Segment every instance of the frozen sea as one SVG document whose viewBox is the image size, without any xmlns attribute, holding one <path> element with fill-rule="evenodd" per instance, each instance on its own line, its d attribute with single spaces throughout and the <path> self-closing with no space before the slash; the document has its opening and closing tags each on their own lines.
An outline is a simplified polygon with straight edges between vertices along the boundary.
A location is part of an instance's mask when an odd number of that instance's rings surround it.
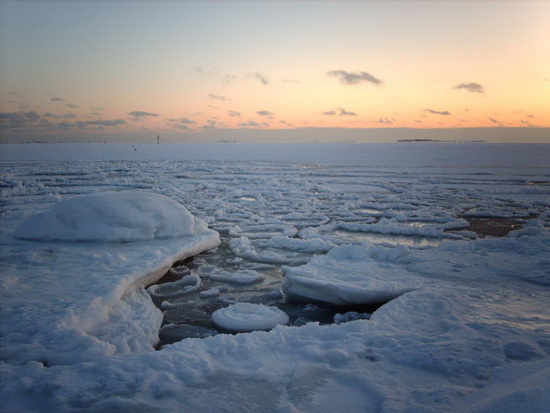
<svg viewBox="0 0 550 413">
<path fill-rule="evenodd" d="M 0 219 L 0 292 L 1 296 L 0 411 L 235 412 L 547 412 L 550 398 L 550 144 L 419 143 L 371 144 L 215 144 L 48 144 L 0 145 L 1 190 Z"/>
</svg>

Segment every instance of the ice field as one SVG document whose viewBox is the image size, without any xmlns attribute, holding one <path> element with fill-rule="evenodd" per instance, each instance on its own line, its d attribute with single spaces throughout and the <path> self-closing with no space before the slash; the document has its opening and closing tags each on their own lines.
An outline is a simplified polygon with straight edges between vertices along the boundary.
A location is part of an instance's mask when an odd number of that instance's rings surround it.
<svg viewBox="0 0 550 413">
<path fill-rule="evenodd" d="M 1 320 L 0 411 L 245 412 L 546 412 L 550 400 L 550 145 L 459 143 L 337 144 L 217 144 L 192 145 L 66 144 L 0 145 L 1 190 L 0 267 Z"/>
</svg>

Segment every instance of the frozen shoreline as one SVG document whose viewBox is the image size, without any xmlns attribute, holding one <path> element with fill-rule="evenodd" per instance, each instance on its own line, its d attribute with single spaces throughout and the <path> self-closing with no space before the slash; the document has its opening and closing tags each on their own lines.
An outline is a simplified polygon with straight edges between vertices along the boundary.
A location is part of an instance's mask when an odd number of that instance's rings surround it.
<svg viewBox="0 0 550 413">
<path fill-rule="evenodd" d="M 415 159 L 419 152 L 381 158 L 374 165 L 375 152 L 363 160 L 342 159 L 325 164 L 311 152 L 307 161 L 267 161 L 269 153 L 243 154 L 230 161 L 175 160 L 0 162 L 3 171 L 0 239 L 2 308 L 1 372 L 0 395 L 4 411 L 237 411 L 244 406 L 255 412 L 386 412 L 423 411 L 490 412 L 543 411 L 550 402 L 550 308 L 550 230 L 548 170 L 542 159 L 517 167 L 498 157 L 488 166 L 481 161 L 490 155 L 473 152 L 466 165 L 460 165 L 461 153 L 436 151 L 431 159 Z M 168 267 L 184 249 L 189 255 L 217 244 L 215 233 L 188 239 L 161 239 L 124 243 L 31 242 L 12 238 L 18 223 L 56 203 L 82 194 L 109 191 L 124 192 L 137 189 L 173 198 L 226 237 L 227 248 L 211 261 L 199 256 L 189 272 L 194 281 L 225 283 L 227 290 L 196 296 L 195 308 L 201 300 L 240 300 L 232 285 L 256 280 L 268 293 L 282 263 L 289 268 L 289 274 L 315 280 L 313 293 L 347 298 L 360 287 L 389 293 L 403 287 L 411 289 L 378 309 L 370 319 L 322 326 L 312 321 L 300 327 L 278 326 L 271 331 L 186 339 L 153 351 L 162 316 L 141 286 L 144 274 Z M 463 237 L 427 245 L 412 242 L 423 234 L 442 235 L 443 228 L 465 224 L 458 217 L 467 210 L 476 216 L 498 216 L 513 223 L 520 216 L 534 217 L 502 238 Z M 160 297 L 177 307 L 187 303 Z M 372 238 L 371 228 L 387 233 Z M 519 151 L 508 147 L 508 157 Z M 134 294 L 123 294 L 131 286 Z"/>
<path fill-rule="evenodd" d="M 23 363 L 38 359 L 48 366 L 92 360 L 96 356 L 132 351 L 151 351 L 156 343 L 162 316 L 151 301 L 144 288 L 162 277 L 173 263 L 217 246 L 220 242 L 218 232 L 208 229 L 202 221 L 196 219 L 181 205 L 163 196 L 138 192 L 109 192 L 101 194 L 85 195 L 58 203 L 48 211 L 35 215 L 19 224 L 13 232 L 9 231 L 2 234 L 3 245 L 12 244 L 11 251 L 7 251 L 6 262 L 2 272 L 3 305 L 11 321 L 3 324 L 3 354 L 10 362 Z M 25 278 L 18 275 L 21 264 L 28 267 Z M 76 354 L 72 349 L 76 341 L 80 343 L 80 351 Z M 26 352 L 16 350 L 22 345 L 26 347 Z M 136 317 L 133 312 L 144 313 L 143 317 Z M 9 242 L 13 234 L 18 238 Z"/>
</svg>

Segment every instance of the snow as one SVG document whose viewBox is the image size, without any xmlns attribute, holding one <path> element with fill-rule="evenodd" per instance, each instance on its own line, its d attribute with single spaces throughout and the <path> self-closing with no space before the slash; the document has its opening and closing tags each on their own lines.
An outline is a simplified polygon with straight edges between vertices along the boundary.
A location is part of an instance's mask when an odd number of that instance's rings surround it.
<svg viewBox="0 0 550 413">
<path fill-rule="evenodd" d="M 550 145 L 433 144 L 369 145 L 136 145 L 137 151 L 128 145 L 1 145 L 0 265 L 0 389 L 1 411 L 147 411 L 378 412 L 545 412 L 550 402 L 550 216 L 549 208 Z M 258 304 L 258 300 L 281 300 L 283 284 L 285 298 L 305 301 L 312 314 L 327 303 L 340 304 L 332 324 L 283 322 L 285 304 Z M 481 237 L 470 231 L 465 216 L 519 220 L 522 226 L 503 237 Z M 258 322 L 262 331 L 223 335 L 213 327 L 210 309 L 239 332 Z M 168 274 L 178 280 L 148 287 L 177 261 L 196 256 Z M 367 303 L 390 300 L 371 314 L 362 308 Z M 195 326 L 178 319 L 183 313 L 195 316 Z M 80 212 L 73 228 L 68 221 L 74 207 Z M 155 351 L 160 336 L 168 344 Z"/>
<path fill-rule="evenodd" d="M 280 324 L 285 325 L 289 322 L 289 318 L 287 314 L 276 307 L 267 306 L 258 304 L 244 303 L 237 303 L 218 310 L 213 313 L 212 318 L 216 325 L 228 331 L 237 332 L 248 332 L 258 330 L 269 330 Z"/>
<path fill-rule="evenodd" d="M 198 234 L 206 229 L 205 223 L 194 218 L 182 205 L 162 195 L 132 191 L 123 192 L 104 192 L 83 195 L 56 203 L 50 210 L 36 215 L 25 220 L 16 228 L 15 237 L 20 239 L 40 241 L 81 241 L 114 242 L 146 241 L 161 238 L 173 238 Z"/>
<path fill-rule="evenodd" d="M 151 350 L 157 340 L 162 314 L 154 307 L 144 287 L 160 278 L 174 262 L 218 245 L 220 241 L 217 232 L 209 229 L 200 219 L 196 219 L 181 205 L 163 196 L 129 191 L 125 193 L 108 192 L 70 198 L 54 205 L 50 210 L 30 217 L 17 226 L 13 234 L 17 238 L 30 238 L 35 241 L 13 241 L 9 250 L 4 252 L 5 264 L 2 274 L 2 300 L 3 356 L 14 363 L 23 364 L 31 360 L 39 360 L 46 365 L 64 364 L 93 359 L 101 355 Z M 129 226 L 128 216 L 135 220 L 135 228 Z M 156 232 L 147 221 L 152 218 L 156 226 Z M 86 229 L 94 233 L 87 237 Z M 86 240 L 94 243 L 73 242 Z"/>
<path fill-rule="evenodd" d="M 401 257 L 409 253 L 408 248 L 401 246 L 389 248 L 367 244 L 357 246 L 348 245 L 335 248 L 323 256 L 314 257 L 307 265 L 300 267 L 284 267 L 285 275 L 284 287 L 287 295 L 294 300 L 306 301 L 310 300 L 338 305 L 383 303 L 393 299 L 404 293 L 419 288 L 425 281 L 411 273 L 395 262 Z"/>
</svg>

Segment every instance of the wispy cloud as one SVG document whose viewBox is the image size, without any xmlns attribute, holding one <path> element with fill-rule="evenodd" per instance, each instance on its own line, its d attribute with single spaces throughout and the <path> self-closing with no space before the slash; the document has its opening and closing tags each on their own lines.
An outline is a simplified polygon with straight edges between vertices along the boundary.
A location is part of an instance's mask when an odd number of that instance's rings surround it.
<svg viewBox="0 0 550 413">
<path fill-rule="evenodd" d="M 201 67 L 195 66 L 197 67 L 193 67 L 193 70 L 197 75 L 207 77 L 211 76 L 215 74 L 213 70 L 208 69 Z"/>
<path fill-rule="evenodd" d="M 270 85 L 270 81 L 267 76 L 264 75 L 258 72 L 254 72 L 256 73 L 247 74 L 249 75 L 246 77 L 251 78 L 257 80 L 263 85 L 265 86 Z"/>
<path fill-rule="evenodd" d="M 227 112 L 230 117 L 240 117 L 241 115 L 241 113 L 237 111 L 232 110 L 228 110 L 228 112 Z"/>
<path fill-rule="evenodd" d="M 33 120 L 38 120 L 42 117 L 35 111 L 30 111 L 23 114 L 24 117 Z"/>
<path fill-rule="evenodd" d="M 207 124 L 202 127 L 204 129 L 215 129 L 219 127 L 218 123 L 217 118 L 207 119 Z"/>
<path fill-rule="evenodd" d="M 357 116 L 357 113 L 350 111 L 348 111 L 340 107 L 339 110 L 340 111 L 339 116 Z"/>
<path fill-rule="evenodd" d="M 171 126 L 173 126 L 182 130 L 188 130 L 191 128 L 185 124 L 174 124 Z"/>
<path fill-rule="evenodd" d="M 50 101 L 55 102 L 64 102 L 65 100 L 65 99 L 58 97 L 54 97 L 50 99 Z"/>
<path fill-rule="evenodd" d="M 357 113 L 350 111 L 348 111 L 341 107 L 337 107 L 334 109 L 329 111 L 323 112 L 324 115 L 331 116 L 335 115 L 344 116 L 357 116 Z"/>
<path fill-rule="evenodd" d="M 395 122 L 391 119 L 387 118 L 381 118 L 377 120 L 376 123 L 387 124 L 392 124 Z"/>
<path fill-rule="evenodd" d="M 502 125 L 502 123 L 498 120 L 494 118 L 490 117 L 488 117 L 488 120 L 493 123 L 498 125 Z"/>
<path fill-rule="evenodd" d="M 49 118 L 55 119 L 68 118 L 75 118 L 76 116 L 76 115 L 71 113 L 56 115 L 58 114 L 53 114 L 49 112 L 47 112 L 43 114 L 44 117 Z"/>
<path fill-rule="evenodd" d="M 351 85 L 367 82 L 372 84 L 379 85 L 384 82 L 371 74 L 367 72 L 362 71 L 356 72 L 349 72 L 341 69 L 339 70 L 332 70 L 326 73 L 331 77 L 335 77 L 339 79 L 341 83 Z"/>
<path fill-rule="evenodd" d="M 184 117 L 180 118 L 175 118 L 167 119 L 171 122 L 185 124 L 196 124 L 196 122 L 188 118 Z"/>
<path fill-rule="evenodd" d="M 250 127 L 261 127 L 261 125 L 257 122 L 250 120 L 246 122 L 239 123 L 238 126 L 245 128 Z"/>
<path fill-rule="evenodd" d="M 209 98 L 223 102 L 230 100 L 230 99 L 222 95 L 219 95 L 211 93 L 207 96 L 209 96 Z"/>
<path fill-rule="evenodd" d="M 68 107 L 74 109 L 79 108 L 79 106 L 74 104 L 69 104 L 71 103 L 65 105 Z"/>
<path fill-rule="evenodd" d="M 452 114 L 448 111 L 440 111 L 429 109 L 424 109 L 424 112 L 430 113 L 431 114 L 447 116 Z"/>
<path fill-rule="evenodd" d="M 95 120 L 83 122 L 87 125 L 102 126 L 118 126 L 126 124 L 126 121 L 122 119 L 117 119 L 113 120 Z"/>
<path fill-rule="evenodd" d="M 480 84 L 476 83 L 460 83 L 453 88 L 456 89 L 461 89 L 474 93 L 485 93 L 484 87 Z"/>
<path fill-rule="evenodd" d="M 174 118 L 168 119 L 168 124 L 173 127 L 175 127 L 182 130 L 187 130 L 191 129 L 189 125 L 193 125 L 197 123 L 195 121 L 185 117 L 181 117 L 183 118 Z"/>
<path fill-rule="evenodd" d="M 133 118 L 134 121 L 139 121 L 148 117 L 155 117 L 160 116 L 157 114 L 144 111 L 131 111 L 133 112 L 129 112 L 128 115 Z"/>
<path fill-rule="evenodd" d="M 235 75 L 225 74 L 222 79 L 222 82 L 226 84 L 232 83 L 238 76 Z"/>
<path fill-rule="evenodd" d="M 271 112 L 267 110 L 259 110 L 261 111 L 257 111 L 257 114 L 261 116 L 274 116 L 274 113 Z"/>
<path fill-rule="evenodd" d="M 74 122 L 64 121 L 55 125 L 58 126 L 56 127 L 63 129 L 69 129 L 78 128 L 80 129 L 85 128 L 86 124 L 86 122 L 80 121 Z"/>
</svg>

